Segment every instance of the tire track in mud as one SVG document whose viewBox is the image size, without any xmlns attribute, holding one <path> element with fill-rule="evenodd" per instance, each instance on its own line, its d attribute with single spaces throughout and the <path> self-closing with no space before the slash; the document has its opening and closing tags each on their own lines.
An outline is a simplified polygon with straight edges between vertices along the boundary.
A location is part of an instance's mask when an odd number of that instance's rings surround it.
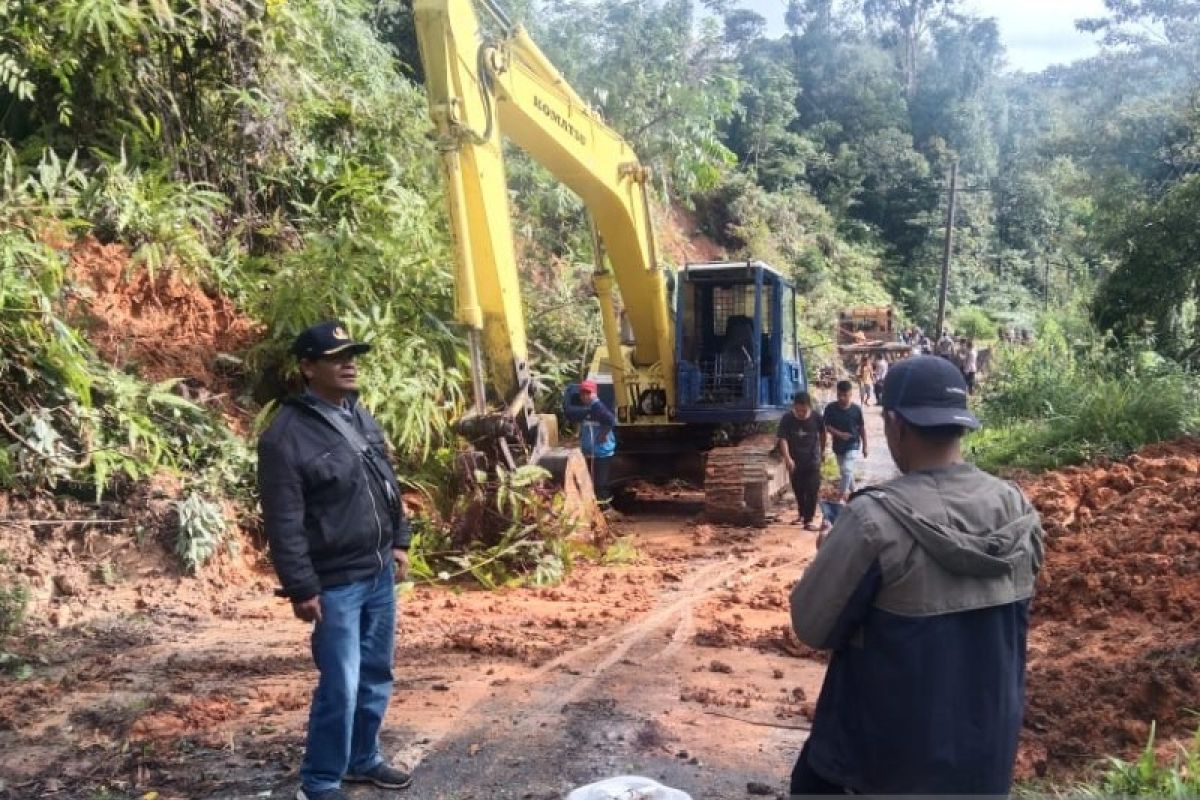
<svg viewBox="0 0 1200 800">
<path fill-rule="evenodd" d="M 637 772 L 693 793 L 694 799 L 744 797 L 748 780 L 779 783 L 778 764 L 792 759 L 807 735 L 803 732 L 754 728 L 749 730 L 739 722 L 718 722 L 681 702 L 681 688 L 701 662 L 724 651 L 696 651 L 697 611 L 732 582 L 748 585 L 778 570 L 798 577 L 813 552 L 790 537 L 781 540 L 762 531 L 755 537 L 763 550 L 746 561 L 736 556 L 692 562 L 697 566 L 681 578 L 683 588 L 647 613 L 596 640 L 558 656 L 520 680 L 456 713 L 470 725 L 400 753 L 415 768 L 414 792 L 424 800 L 561 798 L 571 788 L 605 776 Z M 681 760 L 658 739 L 661 720 L 676 732 L 706 728 L 717 736 L 755 740 L 763 757 L 739 761 L 748 748 L 744 747 L 722 764 L 701 765 L 695 747 Z M 864 408 L 872 450 L 861 466 L 864 483 L 883 482 L 896 474 L 883 433 L 882 416 L 877 406 Z M 784 667 L 806 674 L 811 692 L 817 689 L 823 668 L 805 662 L 805 667 Z M 726 685 L 741 686 L 751 679 L 738 672 Z M 368 796 L 373 800 L 384 800 L 381 793 Z M 679 744 L 689 744 L 685 733 Z"/>
<path fill-rule="evenodd" d="M 747 561 L 731 556 L 705 563 L 683 577 L 686 589 L 623 627 L 553 659 L 516 684 L 459 712 L 460 719 L 476 721 L 468 729 L 400 751 L 398 758 L 416 766 L 414 790 L 421 798 L 557 798 L 568 787 L 629 769 L 617 756 L 631 743 L 656 744 L 655 720 L 679 705 L 679 684 L 688 670 L 679 662 L 696 631 L 695 610 L 736 577 L 742 582 L 766 570 L 789 569 L 798 574 L 807 557 L 779 563 L 780 548 L 773 547 Z M 699 766 L 667 757 L 657 772 L 669 772 L 671 767 Z"/>
</svg>

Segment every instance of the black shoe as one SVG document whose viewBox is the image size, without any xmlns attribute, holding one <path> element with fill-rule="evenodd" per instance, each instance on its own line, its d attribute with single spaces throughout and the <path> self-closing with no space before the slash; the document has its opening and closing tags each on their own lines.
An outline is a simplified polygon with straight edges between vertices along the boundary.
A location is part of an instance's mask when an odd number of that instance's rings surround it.
<svg viewBox="0 0 1200 800">
<path fill-rule="evenodd" d="M 309 791 L 299 788 L 295 796 L 295 800 L 349 800 L 349 797 L 339 788 L 334 788 L 317 792 L 315 791 Z"/>
<path fill-rule="evenodd" d="M 390 766 L 384 762 L 364 773 L 359 774 L 349 773 L 343 777 L 343 781 L 358 783 L 371 783 L 380 788 L 399 790 L 404 789 L 411 785 L 412 779 L 408 773 Z"/>
</svg>

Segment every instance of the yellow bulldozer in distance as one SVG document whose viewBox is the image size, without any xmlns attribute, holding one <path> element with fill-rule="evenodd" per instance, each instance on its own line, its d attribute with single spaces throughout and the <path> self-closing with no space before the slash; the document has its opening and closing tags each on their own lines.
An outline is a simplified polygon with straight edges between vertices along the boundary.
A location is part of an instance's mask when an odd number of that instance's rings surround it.
<svg viewBox="0 0 1200 800">
<path fill-rule="evenodd" d="M 899 340 L 897 325 L 897 315 L 891 306 L 863 306 L 843 309 L 838 314 L 836 333 L 838 358 L 841 368 L 853 374 L 859 362 L 864 355 L 874 359 L 881 354 L 891 362 L 911 355 L 912 346 Z"/>
</svg>

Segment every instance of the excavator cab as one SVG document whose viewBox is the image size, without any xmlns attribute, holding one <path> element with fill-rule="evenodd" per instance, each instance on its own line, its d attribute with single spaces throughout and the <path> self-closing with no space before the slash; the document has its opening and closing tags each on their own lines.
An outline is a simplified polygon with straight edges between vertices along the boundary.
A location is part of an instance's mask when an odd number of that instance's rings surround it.
<svg viewBox="0 0 1200 800">
<path fill-rule="evenodd" d="M 795 291 L 782 274 L 761 261 L 693 264 L 678 273 L 675 322 L 676 326 L 677 404 L 674 416 L 676 422 L 727 425 L 746 425 L 777 420 L 795 393 L 807 388 L 802 356 L 798 346 L 795 313 Z"/>
</svg>

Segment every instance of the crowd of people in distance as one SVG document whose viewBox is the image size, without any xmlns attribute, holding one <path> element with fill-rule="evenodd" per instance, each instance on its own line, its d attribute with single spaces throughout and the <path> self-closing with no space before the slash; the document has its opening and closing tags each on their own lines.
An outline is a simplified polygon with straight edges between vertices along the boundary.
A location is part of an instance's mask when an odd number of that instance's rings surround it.
<svg viewBox="0 0 1200 800">
<path fill-rule="evenodd" d="M 973 339 L 965 336 L 956 336 L 947 328 L 935 343 L 920 327 L 914 326 L 899 333 L 898 337 L 901 342 L 912 346 L 912 355 L 936 355 L 950 361 L 958 368 L 967 384 L 969 392 L 973 394 L 976 388 L 977 377 L 980 370 L 980 353 Z M 1023 328 L 1019 334 L 1008 328 L 1001 328 L 1005 335 L 1018 338 L 1002 339 L 1006 341 L 1028 341 L 1029 332 Z M 861 387 L 863 371 L 861 362 L 858 370 Z M 882 376 L 872 380 L 872 385 L 877 382 L 882 383 Z M 868 397 L 864 395 L 863 400 L 864 404 L 869 404 Z"/>
</svg>

